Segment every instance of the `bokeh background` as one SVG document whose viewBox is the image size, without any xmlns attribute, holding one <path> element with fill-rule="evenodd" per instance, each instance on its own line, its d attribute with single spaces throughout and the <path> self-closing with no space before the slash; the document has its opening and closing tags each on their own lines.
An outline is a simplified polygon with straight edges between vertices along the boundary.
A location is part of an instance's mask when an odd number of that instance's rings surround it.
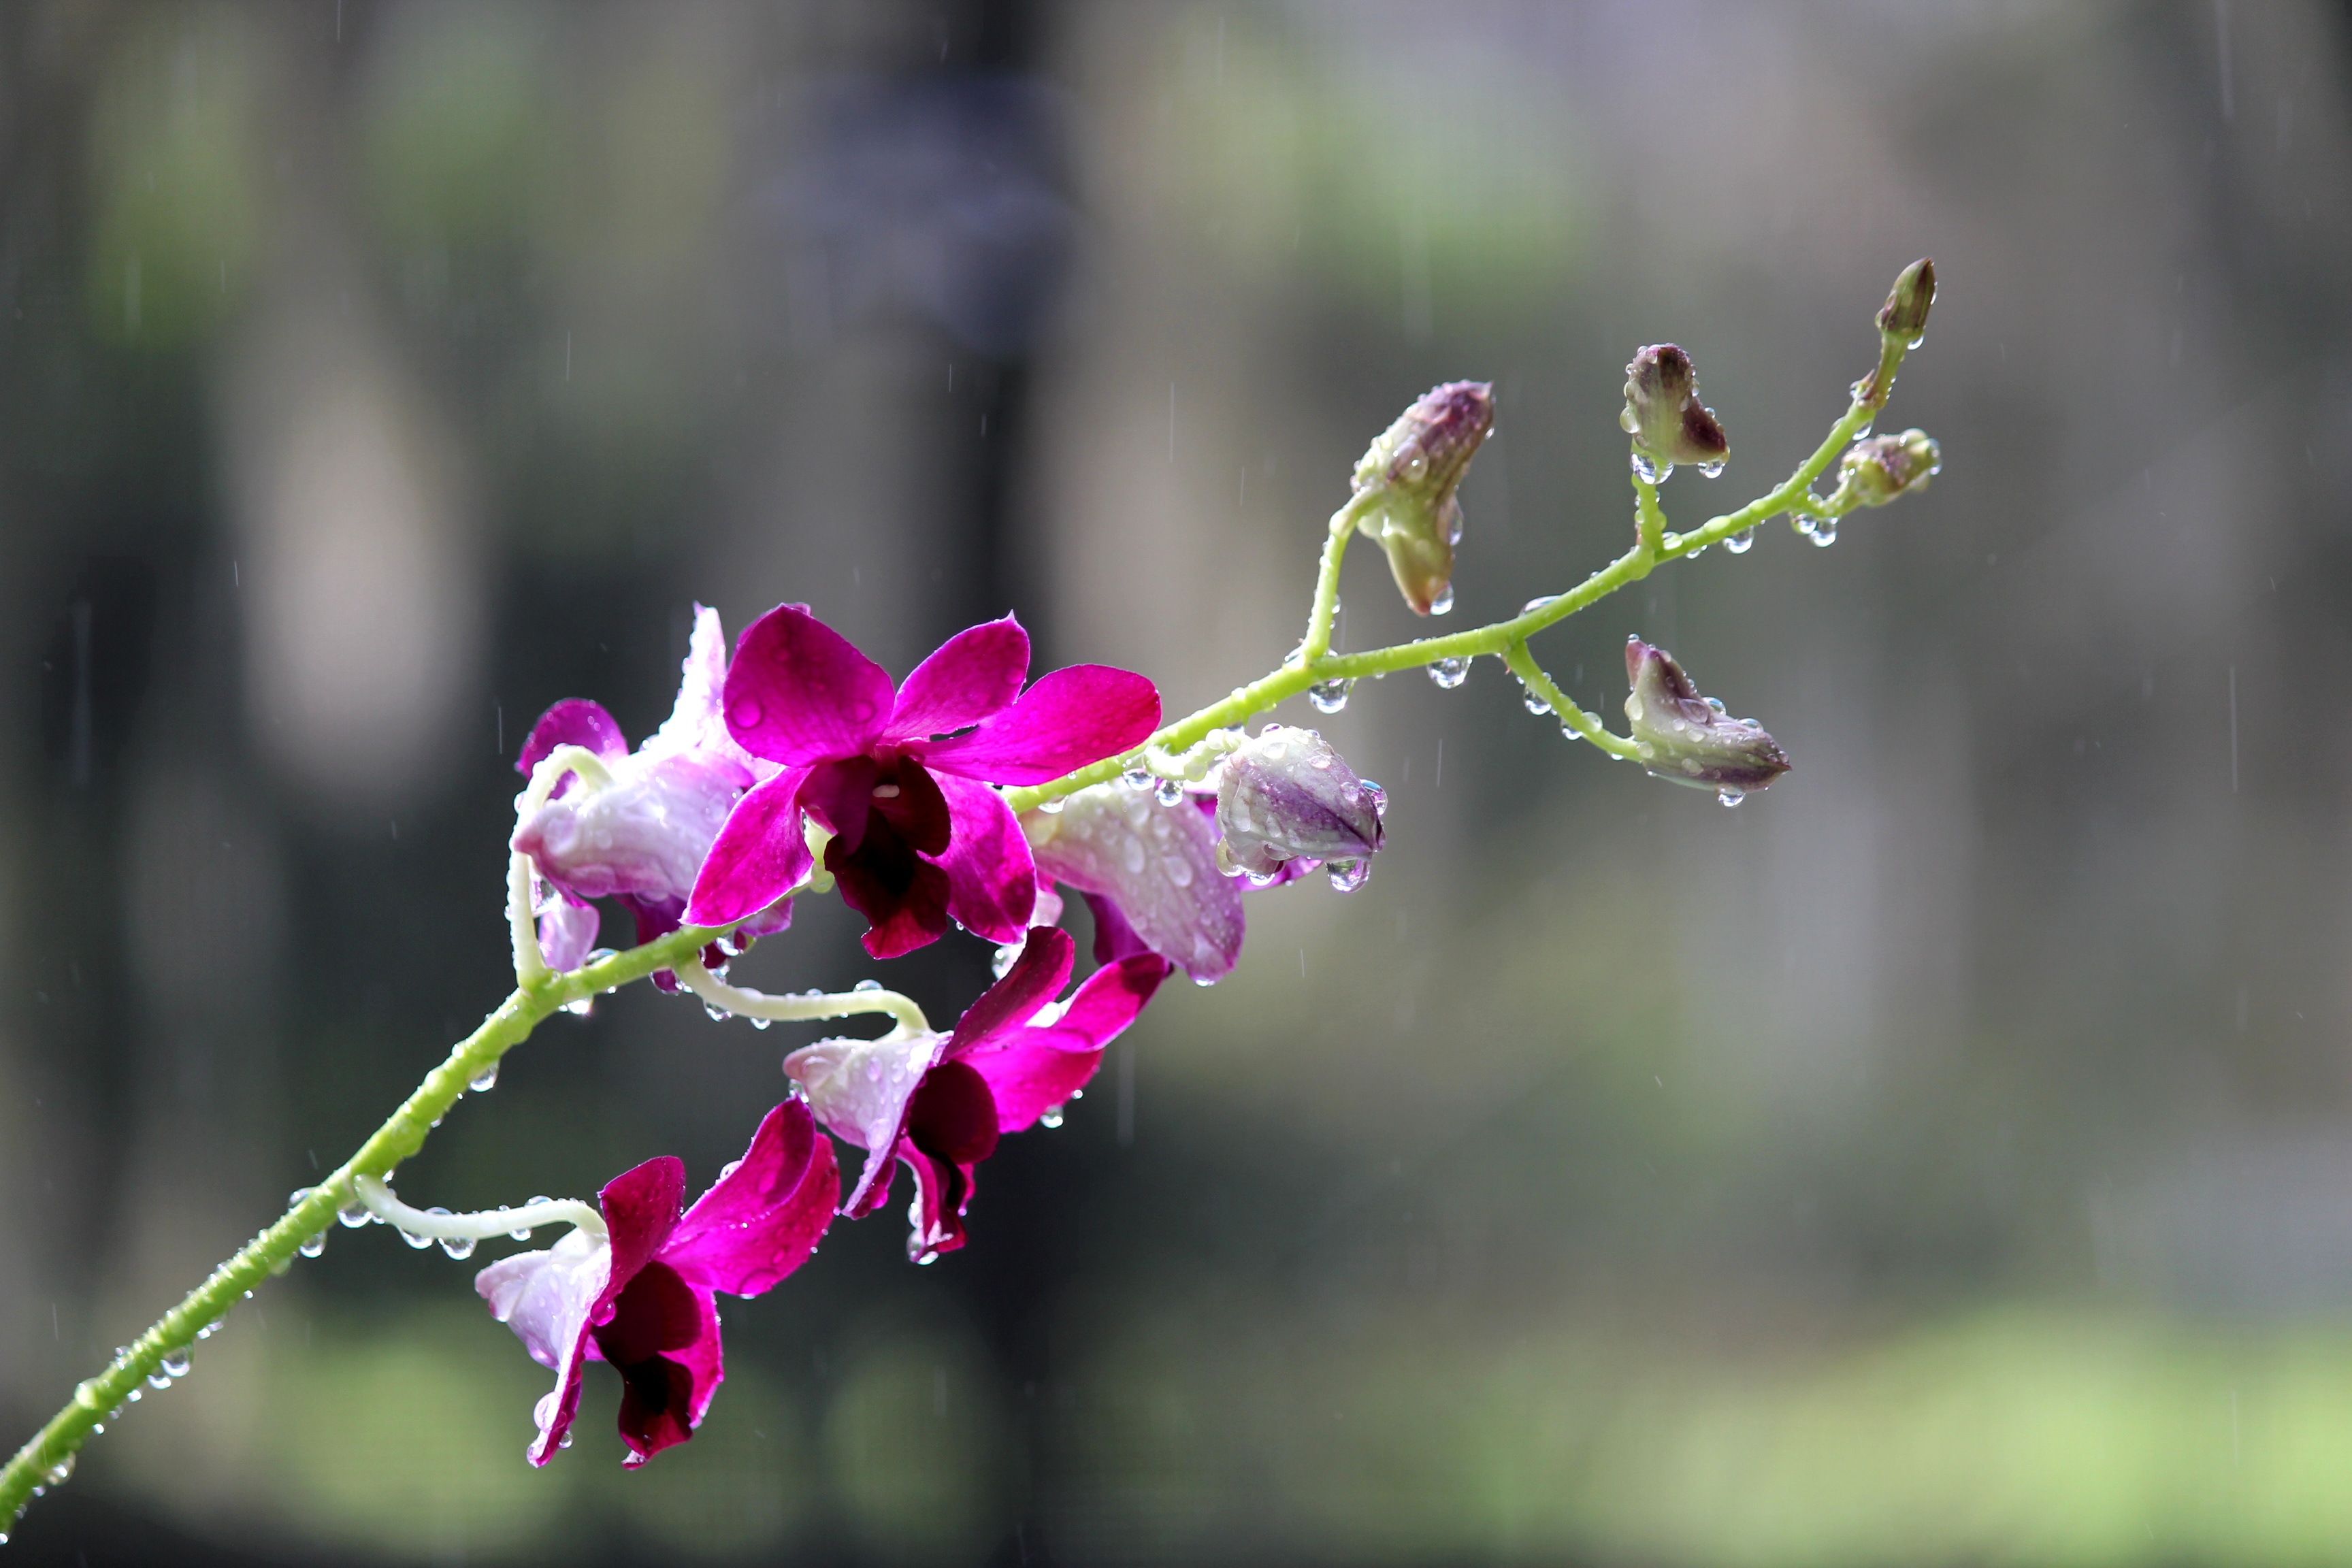
<svg viewBox="0 0 2352 1568">
<path fill-rule="evenodd" d="M 236 1312 L 182 1384 L 135 1407 L 16 1532 L 23 1563 L 2273 1563 L 2352 1559 L 2352 175 L 2345 9 L 2284 0 L 1734 3 L 542 5 L 307 0 L 246 6 L 29 3 L 0 9 L 0 1403 L 12 1447 L 89 1370 L 357 1141 L 507 986 L 499 898 L 517 739 L 550 700 L 593 694 L 639 736 L 665 713 L 695 600 L 729 623 L 801 599 L 898 671 L 958 626 L 1017 607 L 1048 663 L 1101 659 L 1149 671 L 1181 711 L 1270 667 L 1297 637 L 1321 529 L 1364 442 L 1434 381 L 1493 379 L 1500 429 L 1470 474 L 1456 625 L 1490 620 L 1613 555 L 1629 531 L 1620 367 L 1641 342 L 1685 343 L 1734 440 L 1728 475 L 1665 488 L 1682 526 L 1763 489 L 1813 445 L 1873 355 L 1870 316 L 1899 266 L 1932 253 L 1943 295 L 1886 419 L 1942 438 L 1943 476 L 1817 551 L 1786 531 L 1660 574 L 1538 645 L 1574 693 L 1614 714 L 1627 634 L 1656 639 L 1795 755 L 1788 780 L 1734 813 L 1562 742 L 1492 662 L 1454 692 L 1393 677 L 1319 725 L 1391 793 L 1391 848 L 1352 898 L 1312 881 L 1254 897 L 1244 966 L 1217 989 L 1167 991 L 1059 1130 L 1013 1138 L 983 1170 L 969 1251 L 912 1269 L 895 1212 L 841 1229 L 786 1288 L 727 1310 L 730 1380 L 694 1443 L 625 1477 L 600 1373 L 572 1450 L 537 1473 L 520 1457 L 544 1376 L 473 1298 L 470 1266 L 351 1231 Z M 759 1032 L 644 989 L 543 1029 L 401 1173 L 404 1196 L 461 1208 L 576 1193 L 661 1152 L 707 1183 L 783 1089 L 777 1058 L 814 1030 Z M 752 984 L 842 985 L 871 972 L 836 906 L 742 962 Z M 986 981 L 982 944 L 955 937 L 887 975 L 948 1017 Z M 1346 647 L 1413 630 L 1370 549 L 1348 564 Z"/>
</svg>

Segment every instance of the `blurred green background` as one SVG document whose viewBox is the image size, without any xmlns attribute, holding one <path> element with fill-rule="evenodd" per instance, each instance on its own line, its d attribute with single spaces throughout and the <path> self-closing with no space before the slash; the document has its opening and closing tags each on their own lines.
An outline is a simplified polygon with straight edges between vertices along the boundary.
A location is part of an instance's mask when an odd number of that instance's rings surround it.
<svg viewBox="0 0 2352 1568">
<path fill-rule="evenodd" d="M 1665 487 L 1680 526 L 1763 489 L 1813 445 L 1873 355 L 1870 315 L 1904 262 L 1932 253 L 1943 294 L 1885 423 L 1942 438 L 1942 478 L 1817 551 L 1786 531 L 1665 572 L 1548 636 L 1538 651 L 1577 696 L 1614 714 L 1625 636 L 1655 639 L 1793 753 L 1795 772 L 1735 813 L 1563 743 L 1491 662 L 1457 692 L 1398 677 L 1318 723 L 1392 801 L 1380 874 L 1349 900 L 1313 881 L 1252 898 L 1250 951 L 1226 984 L 1165 993 L 1061 1130 L 1012 1139 L 982 1172 L 969 1251 L 911 1269 L 896 1213 L 840 1229 L 782 1289 L 727 1310 L 730 1381 L 693 1444 L 622 1475 L 610 1376 L 593 1375 L 577 1446 L 541 1473 L 521 1459 L 542 1374 L 473 1299 L 469 1266 L 351 1231 L 234 1314 L 183 1384 L 132 1409 L 17 1531 L 23 1563 L 2323 1563 L 2352 1560 L 2352 14 L 2311 3 L 1048 4 L 79 4 L 0 8 L 0 1403 L 9 1443 L 366 1131 L 507 986 L 500 881 L 518 737 L 551 700 L 597 696 L 639 737 L 665 713 L 696 599 L 728 621 L 800 599 L 900 672 L 960 626 L 1017 607 L 1048 662 L 1139 668 L 1183 710 L 1270 667 L 1297 637 L 1322 526 L 1366 440 L 1434 381 L 1493 379 L 1500 429 L 1470 474 L 1456 625 L 1488 621 L 1613 555 L 1628 531 L 1621 367 L 1639 343 L 1684 343 L 1734 443 L 1728 474 Z M 663 1152 L 707 1183 L 783 1090 L 777 1059 L 813 1030 L 754 1031 L 644 989 L 547 1027 L 401 1173 L 411 1201 L 464 1207 L 576 1193 Z M 771 988 L 845 984 L 870 971 L 835 905 L 740 966 Z M 985 948 L 956 937 L 885 973 L 945 1018 L 986 983 Z M 1369 549 L 1349 565 L 1344 647 L 1413 629 Z"/>
</svg>

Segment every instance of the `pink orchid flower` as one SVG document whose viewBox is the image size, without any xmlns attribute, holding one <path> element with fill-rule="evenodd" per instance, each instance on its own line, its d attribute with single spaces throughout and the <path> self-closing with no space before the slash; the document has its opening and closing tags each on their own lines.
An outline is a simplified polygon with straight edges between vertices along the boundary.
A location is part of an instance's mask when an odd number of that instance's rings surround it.
<svg viewBox="0 0 2352 1568">
<path fill-rule="evenodd" d="M 1067 1100 L 1091 1079 L 1108 1045 L 1139 1014 L 1171 967 L 1153 953 L 1131 956 L 1096 971 L 1065 1004 L 1053 1002 L 1072 972 L 1076 944 L 1057 928 L 1034 930 L 1009 972 L 971 1005 L 950 1034 L 895 1032 L 877 1040 L 824 1040 L 792 1053 L 784 1064 L 826 1129 L 868 1152 L 842 1212 L 855 1219 L 871 1213 L 887 1199 L 896 1162 L 907 1163 L 919 1184 L 908 1253 L 920 1262 L 965 1244 L 963 1218 L 973 1193 L 975 1167 L 993 1152 L 1001 1135 L 1024 1130 Z"/>
<path fill-rule="evenodd" d="M 897 956 L 938 939 L 951 920 L 998 943 L 1020 940 L 1034 901 L 1034 866 L 1018 824 L 991 784 L 1036 784 L 1139 743 L 1159 723 L 1158 692 L 1139 674 L 1087 664 L 1054 671 L 1023 690 L 1030 658 L 1029 637 L 1011 616 L 957 633 L 895 689 L 888 674 L 800 605 L 782 605 L 746 629 L 725 677 L 723 710 L 729 734 L 749 754 L 781 768 L 737 803 L 701 868 L 685 918 L 698 925 L 725 925 L 767 907 L 796 884 L 814 864 L 801 823 L 803 811 L 831 835 L 824 861 L 847 902 L 870 921 L 864 945 L 875 958 Z"/>
<path fill-rule="evenodd" d="M 831 1142 L 817 1136 L 807 1108 L 793 1100 L 773 1109 L 762 1121 L 748 1151 L 683 1215 L 684 1168 L 674 1156 L 652 1159 L 614 1178 L 598 1195 L 608 1234 L 601 1237 L 575 1228 L 552 1248 L 515 1254 L 479 1271 L 476 1286 L 497 1319 L 511 1327 L 535 1361 L 558 1373 L 558 1384 L 534 1409 L 539 1436 L 528 1451 L 531 1463 L 543 1466 L 564 1444 L 577 1410 L 585 1363 L 597 1359 L 614 1365 L 625 1382 L 618 1423 L 631 1468 L 693 1435 L 724 1375 L 715 1292 L 751 1297 L 774 1287 L 810 1256 L 830 1223 L 840 1190 Z"/>
<path fill-rule="evenodd" d="M 774 769 L 740 750 L 727 733 L 719 705 L 727 658 L 718 612 L 698 605 L 678 695 L 670 719 L 633 753 L 611 713 L 592 700 L 568 699 L 551 707 L 533 726 L 516 763 L 527 777 L 557 745 L 579 745 L 603 762 L 610 780 L 591 788 L 576 776 L 565 778 L 551 798 L 519 821 L 510 847 L 528 855 L 553 894 L 540 910 L 540 942 L 550 966 L 562 972 L 578 966 L 594 942 L 599 924 L 590 900 L 612 896 L 635 917 L 639 942 L 676 930 L 705 856 L 740 794 Z M 761 917 L 746 933 L 754 936 L 784 928 L 791 915 L 787 905 Z"/>
</svg>

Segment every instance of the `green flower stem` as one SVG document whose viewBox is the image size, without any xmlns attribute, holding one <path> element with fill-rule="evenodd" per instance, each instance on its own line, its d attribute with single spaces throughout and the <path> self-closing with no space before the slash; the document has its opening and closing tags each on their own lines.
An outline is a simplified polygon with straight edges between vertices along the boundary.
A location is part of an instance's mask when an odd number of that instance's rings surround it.
<svg viewBox="0 0 2352 1568">
<path fill-rule="evenodd" d="M 1659 502 L 1657 484 L 1635 469 L 1630 478 L 1636 495 L 1636 535 L 1638 547 L 1654 560 L 1664 557 L 1665 519 Z"/>
<path fill-rule="evenodd" d="M 1325 657 L 1329 649 L 1339 601 L 1339 582 L 1347 545 L 1360 516 L 1370 505 L 1376 491 L 1358 491 L 1330 520 L 1327 540 L 1321 555 L 1308 626 L 1297 657 L 1310 665 Z"/>
<path fill-rule="evenodd" d="M 0 1469 L 0 1538 L 33 1494 L 162 1363 L 166 1354 L 184 1348 L 270 1276 L 289 1267 L 302 1241 L 333 1226 L 338 1209 L 356 1199 L 355 1181 L 362 1175 L 381 1179 L 422 1146 L 430 1131 L 470 1084 L 552 1013 L 665 969 L 678 970 L 725 929 L 689 927 L 563 974 L 549 974 L 515 991 L 435 1068 L 398 1110 L 349 1159 L 140 1336 L 102 1372 L 79 1384 L 71 1400 Z"/>
<path fill-rule="evenodd" d="M 773 995 L 754 990 L 732 986 L 718 979 L 698 962 L 690 961 L 673 969 L 679 984 L 714 1007 L 747 1017 L 780 1021 L 807 1021 L 874 1014 L 889 1014 L 900 1028 L 911 1033 L 930 1033 L 926 1016 L 914 1001 L 898 993 L 878 989 L 835 994 L 811 993 L 803 995 Z"/>
<path fill-rule="evenodd" d="M 1608 731 L 1598 718 L 1583 710 L 1537 664 L 1524 641 L 1511 643 L 1503 653 L 1507 664 L 1532 692 L 1548 703 L 1565 728 L 1621 760 L 1640 760 L 1640 743 Z"/>
<path fill-rule="evenodd" d="M 1307 643 L 1282 668 L 1152 734 L 1142 746 L 1039 785 L 1006 789 L 1003 797 L 1014 813 L 1114 778 L 1154 747 L 1169 754 L 1184 752 L 1215 730 L 1235 726 L 1317 684 L 1334 679 L 1356 679 L 1433 664 L 1442 659 L 1505 657 L 1511 647 L 1649 574 L 1658 563 L 1676 560 L 1800 506 L 1819 512 L 1819 500 L 1807 500 L 1811 486 L 1873 418 L 1878 405 L 1857 398 L 1815 451 L 1773 490 L 1686 533 L 1669 534 L 1658 511 L 1659 539 L 1654 549 L 1642 542 L 1566 593 L 1536 602 L 1516 617 L 1475 628 L 1355 654 L 1328 653 L 1330 616 L 1348 528 L 1353 527 L 1352 504 L 1335 516 L 1322 557 Z M 1655 488 L 1634 477 L 1638 506 L 1656 511 Z M 1615 753 L 1596 720 L 1586 737 Z M 1572 703 L 1557 710 L 1584 734 L 1573 719 L 1582 711 Z M 1891 388 L 1893 367 L 1887 364 L 1877 378 L 1882 389 Z M 1319 631 L 1324 651 L 1313 651 Z"/>
</svg>

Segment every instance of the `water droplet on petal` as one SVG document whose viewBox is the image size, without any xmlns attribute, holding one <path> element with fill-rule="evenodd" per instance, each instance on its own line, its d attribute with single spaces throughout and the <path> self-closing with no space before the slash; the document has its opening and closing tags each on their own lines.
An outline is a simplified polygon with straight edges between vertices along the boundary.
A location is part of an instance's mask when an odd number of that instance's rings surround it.
<svg viewBox="0 0 2352 1568">
<path fill-rule="evenodd" d="M 1426 668 L 1433 682 L 1441 689 L 1451 689 L 1460 687 L 1466 679 L 1471 662 L 1469 658 L 1454 658 L 1436 660 Z"/>
<path fill-rule="evenodd" d="M 1065 1115 L 1063 1108 L 1058 1105 L 1043 1111 L 1039 1118 L 1039 1125 L 1045 1130 L 1056 1130 L 1064 1124 Z"/>
<path fill-rule="evenodd" d="M 727 722 L 731 730 L 748 730 L 756 728 L 765 715 L 761 705 L 754 700 L 743 699 L 730 706 L 727 712 Z"/>
<path fill-rule="evenodd" d="M 1351 860 L 1335 860 L 1328 863 L 1327 869 L 1333 890 L 1342 893 L 1349 893 L 1362 887 L 1368 879 L 1371 869 L 1371 861 L 1368 857 Z"/>
</svg>

